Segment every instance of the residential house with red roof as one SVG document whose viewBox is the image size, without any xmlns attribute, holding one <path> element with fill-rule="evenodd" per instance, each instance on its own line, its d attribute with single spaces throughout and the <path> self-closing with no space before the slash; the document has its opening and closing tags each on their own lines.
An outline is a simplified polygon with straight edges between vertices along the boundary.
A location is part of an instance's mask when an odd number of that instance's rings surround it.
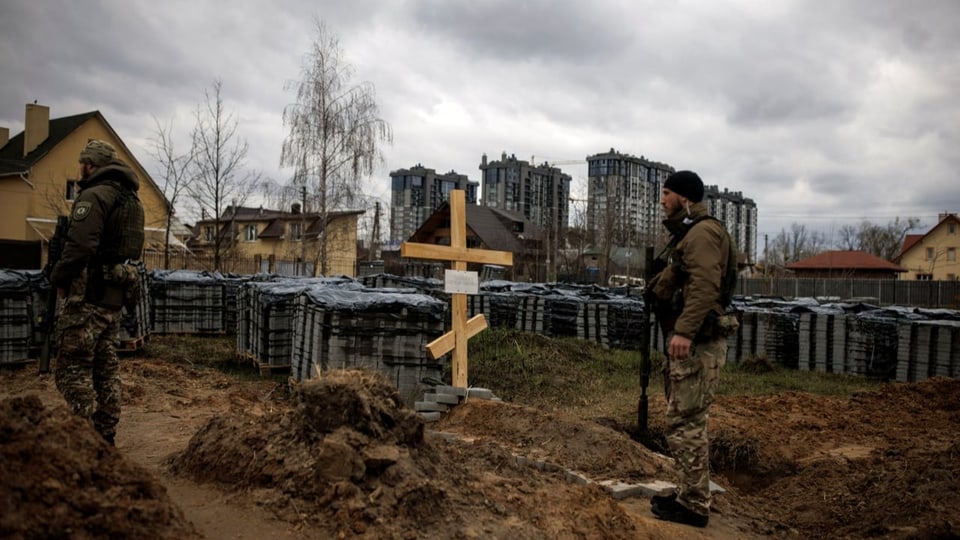
<svg viewBox="0 0 960 540">
<path fill-rule="evenodd" d="M 862 251 L 829 251 L 786 265 L 786 269 L 794 272 L 796 277 L 807 278 L 855 278 L 878 279 L 897 279 L 900 274 L 907 270 L 894 263 Z"/>
<path fill-rule="evenodd" d="M 906 235 L 901 253 L 894 261 L 908 270 L 901 279 L 918 280 L 952 281 L 960 279 L 960 262 L 957 255 L 960 250 L 960 217 L 955 213 L 944 213 L 939 216 L 938 223 L 924 234 Z"/>
</svg>

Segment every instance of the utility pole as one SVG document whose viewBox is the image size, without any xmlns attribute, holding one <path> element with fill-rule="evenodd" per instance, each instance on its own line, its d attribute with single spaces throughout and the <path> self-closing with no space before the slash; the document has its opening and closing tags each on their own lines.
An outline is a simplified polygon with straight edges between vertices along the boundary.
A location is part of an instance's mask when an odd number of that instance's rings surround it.
<svg viewBox="0 0 960 540">
<path fill-rule="evenodd" d="M 768 271 L 769 260 L 768 251 L 768 235 L 766 232 L 764 235 L 764 275 L 766 278 Z"/>
<path fill-rule="evenodd" d="M 375 204 L 375 212 L 371 229 L 371 237 L 368 252 L 368 260 L 372 261 L 376 259 L 375 255 L 377 246 L 377 241 L 380 236 L 380 215 L 381 208 L 380 203 L 378 200 Z"/>
<path fill-rule="evenodd" d="M 306 202 L 306 195 L 307 189 L 305 184 L 301 188 L 301 200 L 300 223 L 300 237 L 301 247 L 300 260 L 301 270 L 297 271 L 297 275 L 306 275 L 306 238 L 305 215 L 307 211 Z"/>
</svg>

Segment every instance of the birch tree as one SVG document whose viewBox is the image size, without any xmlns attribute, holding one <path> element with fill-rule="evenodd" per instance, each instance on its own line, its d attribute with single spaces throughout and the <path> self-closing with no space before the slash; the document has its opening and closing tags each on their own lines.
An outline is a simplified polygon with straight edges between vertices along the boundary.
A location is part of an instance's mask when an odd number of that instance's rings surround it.
<svg viewBox="0 0 960 540">
<path fill-rule="evenodd" d="M 296 93 L 296 102 L 286 107 L 283 112 L 284 125 L 288 130 L 281 152 L 281 166 L 293 168 L 292 183 L 298 187 L 306 187 L 309 194 L 308 209 L 317 216 L 321 225 L 314 256 L 314 269 L 325 275 L 328 267 L 328 240 L 326 226 L 329 215 L 333 211 L 349 209 L 359 201 L 363 178 L 371 175 L 382 160 L 381 144 L 392 142 L 392 131 L 388 123 L 380 117 L 374 87 L 370 82 L 353 83 L 354 70 L 345 59 L 337 37 L 318 20 L 315 39 L 304 59 L 300 80 L 287 87 Z"/>
</svg>

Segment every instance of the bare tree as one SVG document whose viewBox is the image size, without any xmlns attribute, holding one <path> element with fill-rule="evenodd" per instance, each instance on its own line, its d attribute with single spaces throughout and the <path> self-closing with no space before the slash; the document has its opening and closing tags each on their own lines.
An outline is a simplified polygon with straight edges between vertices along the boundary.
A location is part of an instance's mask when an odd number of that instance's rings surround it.
<svg viewBox="0 0 960 540">
<path fill-rule="evenodd" d="M 827 243 L 825 234 L 821 232 L 808 230 L 804 224 L 792 223 L 789 231 L 783 228 L 773 240 L 769 249 L 770 261 L 764 261 L 777 266 L 782 266 L 819 254 L 825 250 Z"/>
<path fill-rule="evenodd" d="M 838 237 L 836 247 L 841 250 L 850 251 L 860 250 L 858 229 L 852 225 L 842 225 L 838 231 Z"/>
<path fill-rule="evenodd" d="M 220 270 L 224 251 L 233 246 L 236 233 L 232 224 L 226 234 L 221 234 L 222 224 L 228 219 L 232 222 L 238 206 L 244 203 L 252 187 L 260 181 L 261 174 L 243 170 L 248 150 L 247 141 L 239 139 L 237 131 L 238 119 L 225 109 L 222 94 L 222 80 L 216 79 L 210 89 L 205 90 L 205 103 L 197 107 L 192 150 L 194 158 L 190 168 L 191 180 L 186 189 L 203 214 L 213 216 L 215 227 L 213 252 L 215 269 Z M 228 202 L 232 213 L 229 218 L 224 215 Z M 226 239 L 230 240 L 228 244 L 224 245 Z"/>
<path fill-rule="evenodd" d="M 164 263 L 164 268 L 169 270 L 170 244 L 171 229 L 174 220 L 175 208 L 180 195 L 186 187 L 194 157 L 192 148 L 182 154 L 176 152 L 172 135 L 172 121 L 164 125 L 154 116 L 155 130 L 152 140 L 152 147 L 149 151 L 152 157 L 158 162 L 159 172 L 158 176 L 161 180 L 161 190 L 168 205 L 165 215 Z"/>
<path fill-rule="evenodd" d="M 918 227 L 920 222 L 918 218 L 909 218 L 902 220 L 898 217 L 885 226 L 876 225 L 868 221 L 861 222 L 858 234 L 858 240 L 860 249 L 886 260 L 891 260 L 900 254 L 907 231 Z"/>
<path fill-rule="evenodd" d="M 329 212 L 347 208 L 356 202 L 360 192 L 362 178 L 371 175 L 382 160 L 380 144 L 392 142 L 392 131 L 388 123 L 380 118 L 373 85 L 369 83 L 352 84 L 353 69 L 345 60 L 337 37 L 330 32 L 321 21 L 317 21 L 317 34 L 305 58 L 300 81 L 290 85 L 296 93 L 296 103 L 286 107 L 282 118 L 289 131 L 282 148 L 281 166 L 294 167 L 293 184 L 309 187 L 315 206 L 310 209 L 316 213 L 321 225 L 314 268 L 325 274 L 328 266 L 328 252 L 326 224 Z"/>
</svg>

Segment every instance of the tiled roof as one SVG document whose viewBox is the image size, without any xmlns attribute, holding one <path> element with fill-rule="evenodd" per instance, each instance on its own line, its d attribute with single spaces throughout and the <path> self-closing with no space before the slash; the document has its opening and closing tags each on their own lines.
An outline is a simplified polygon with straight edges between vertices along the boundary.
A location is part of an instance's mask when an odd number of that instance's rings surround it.
<svg viewBox="0 0 960 540">
<path fill-rule="evenodd" d="M 494 208 L 468 203 L 465 207 L 465 219 L 467 228 L 482 242 L 486 249 L 516 253 L 523 251 L 523 244 L 517 234 L 521 234 L 530 239 L 535 239 L 538 234 L 534 225 L 526 221 L 518 214 Z M 423 237 L 439 227 L 442 221 L 449 220 L 450 211 L 449 203 L 445 203 L 431 214 L 411 236 L 408 241 L 423 241 Z M 517 224 L 522 224 L 519 232 L 515 232 Z"/>
<path fill-rule="evenodd" d="M 923 234 L 909 234 L 905 236 L 901 252 L 901 255 L 906 252 L 921 240 L 925 235 Z"/>
<path fill-rule="evenodd" d="M 862 251 L 829 251 L 786 265 L 785 268 L 792 270 L 884 270 L 896 272 L 905 272 L 905 269 L 889 261 Z"/>
<path fill-rule="evenodd" d="M 901 251 L 897 258 L 899 260 L 911 249 L 922 242 L 923 239 L 928 236 L 946 223 L 951 222 L 956 224 L 960 224 L 960 217 L 955 213 L 948 213 L 934 226 L 930 230 L 923 234 L 917 234 L 907 235 L 904 240 L 903 246 Z"/>
<path fill-rule="evenodd" d="M 27 155 L 23 157 L 24 139 L 23 131 L 11 138 L 0 150 L 0 175 L 13 174 L 26 172 L 44 156 L 72 132 L 88 120 L 100 114 L 97 110 L 87 113 L 49 120 L 49 135 L 41 144 Z"/>
</svg>

